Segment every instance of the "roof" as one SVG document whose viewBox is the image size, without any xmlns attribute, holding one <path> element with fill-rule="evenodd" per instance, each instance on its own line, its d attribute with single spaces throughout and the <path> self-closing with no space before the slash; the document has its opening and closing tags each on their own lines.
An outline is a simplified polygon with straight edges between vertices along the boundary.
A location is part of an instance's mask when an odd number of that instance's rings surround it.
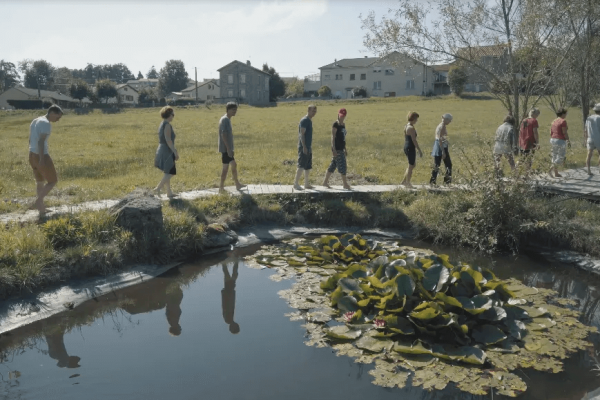
<svg viewBox="0 0 600 400">
<path fill-rule="evenodd" d="M 239 62 L 241 61 L 234 60 L 228 64 L 218 69 L 219 73 L 222 69 L 224 69 L 234 63 L 238 63 L 262 73 L 266 75 L 270 76 L 272 75 L 268 73 L 264 71 L 263 71 L 245 63 Z"/>
<path fill-rule="evenodd" d="M 504 55 L 508 46 L 507 44 L 498 44 L 500 45 L 477 46 L 471 47 L 467 47 L 459 48 L 457 52 L 457 56 L 471 60 L 475 60 L 484 57 L 488 56 L 495 57 L 500 57 Z"/>
<path fill-rule="evenodd" d="M 39 95 L 43 98 L 51 98 L 55 100 L 67 101 L 72 102 L 78 101 L 67 95 L 56 92 L 57 91 L 40 90 Z M 13 89 L 20 91 L 30 96 L 34 97 L 38 97 L 38 89 L 34 89 L 22 87 L 13 87 Z"/>
<path fill-rule="evenodd" d="M 124 87 L 127 86 L 134 91 L 138 92 L 137 91 L 134 87 L 133 87 L 126 83 L 124 84 L 119 84 L 115 86 L 117 87 L 115 88 L 120 89 Z"/>
<path fill-rule="evenodd" d="M 217 80 L 211 80 L 204 82 L 200 83 L 199 81 L 198 85 L 198 89 L 199 88 L 210 83 L 219 86 L 218 82 L 217 84 Z M 194 82 L 194 84 L 181 91 L 183 92 L 188 91 L 195 90 L 196 87 Z"/>
<path fill-rule="evenodd" d="M 432 67 L 434 71 L 443 72 L 448 72 L 451 68 L 455 66 L 455 64 L 451 63 L 449 64 L 434 65 L 430 66 Z"/>
<path fill-rule="evenodd" d="M 158 83 L 158 79 L 148 78 L 143 79 L 129 80 L 128 79 L 127 84 L 135 83 L 148 82 L 154 82 Z"/>
<path fill-rule="evenodd" d="M 371 65 L 380 59 L 377 57 L 364 57 L 362 58 L 343 59 L 339 60 L 333 62 L 335 63 L 328 64 L 319 68 L 319 69 L 328 68 L 340 67 L 341 68 L 362 68 L 367 67 Z"/>
</svg>

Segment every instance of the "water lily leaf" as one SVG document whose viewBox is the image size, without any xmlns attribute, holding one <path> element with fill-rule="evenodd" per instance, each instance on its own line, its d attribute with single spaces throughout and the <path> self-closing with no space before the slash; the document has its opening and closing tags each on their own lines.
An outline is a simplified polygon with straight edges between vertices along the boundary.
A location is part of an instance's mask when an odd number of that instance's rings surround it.
<svg viewBox="0 0 600 400">
<path fill-rule="evenodd" d="M 424 276 L 422 283 L 424 288 L 429 291 L 437 291 L 439 292 L 447 281 L 450 275 L 449 271 L 446 267 L 441 264 L 437 264 L 432 266 L 425 271 Z"/>
<path fill-rule="evenodd" d="M 509 330 L 510 335 L 515 338 L 515 339 L 520 340 L 526 335 L 527 329 L 524 323 L 520 321 L 516 320 L 510 320 L 505 322 L 505 324 Z"/>
<path fill-rule="evenodd" d="M 546 309 L 526 306 L 521 306 L 517 307 L 523 310 L 528 314 L 530 318 L 537 318 L 548 314 L 548 312 Z"/>
<path fill-rule="evenodd" d="M 440 345 L 434 345 L 431 350 L 433 355 L 440 358 L 452 361 L 460 361 L 475 365 L 484 365 L 487 356 L 485 352 L 478 348 L 470 346 L 464 346 Z"/>
<path fill-rule="evenodd" d="M 385 276 L 389 279 L 391 280 L 392 279 L 397 275 L 399 271 L 393 266 L 390 264 L 385 267 Z"/>
<path fill-rule="evenodd" d="M 339 309 L 343 312 L 355 312 L 359 310 L 359 306 L 355 297 L 351 296 L 345 296 L 341 298 L 340 298 L 337 304 Z"/>
<path fill-rule="evenodd" d="M 480 343 L 488 345 L 497 343 L 507 338 L 506 336 L 502 331 L 496 327 L 492 325 L 484 325 L 482 326 L 478 326 L 474 328 L 471 335 L 474 340 Z"/>
<path fill-rule="evenodd" d="M 411 251 L 407 252 L 405 260 L 406 261 L 406 265 L 410 266 L 414 265 L 416 257 L 416 253 L 414 251 Z"/>
<path fill-rule="evenodd" d="M 345 293 L 357 292 L 358 293 L 363 293 L 363 291 L 359 284 L 359 283 L 360 282 L 355 279 L 347 278 L 343 278 L 338 281 L 339 285 Z"/>
<path fill-rule="evenodd" d="M 504 308 L 507 313 L 507 319 L 514 320 L 524 320 L 529 319 L 529 315 L 525 310 L 520 307 L 522 306 L 513 306 L 505 305 Z"/>
<path fill-rule="evenodd" d="M 482 313 L 492 307 L 492 301 L 487 296 L 481 295 L 477 295 L 470 299 L 465 297 L 459 296 L 455 298 L 462 304 L 464 310 L 473 315 L 477 315 Z"/>
<path fill-rule="evenodd" d="M 312 322 L 325 323 L 329 322 L 332 318 L 330 314 L 319 311 L 313 311 L 315 312 L 311 312 L 307 313 L 308 320 Z"/>
<path fill-rule="evenodd" d="M 331 295 L 331 303 L 332 307 L 335 307 L 338 303 L 341 298 L 344 297 L 344 293 L 341 287 L 338 286 Z"/>
<path fill-rule="evenodd" d="M 395 285 L 393 289 L 395 294 L 399 297 L 406 296 L 411 296 L 414 292 L 415 288 L 415 284 L 413 280 L 410 276 L 406 275 L 400 275 L 395 278 Z"/>
<path fill-rule="evenodd" d="M 346 247 L 350 244 L 350 240 L 354 238 L 355 235 L 350 233 L 349 233 L 342 235 L 339 239 L 339 240 L 342 245 L 342 246 Z"/>
<path fill-rule="evenodd" d="M 452 307 L 463 308 L 463 306 L 460 301 L 459 302 L 456 298 L 452 297 L 440 292 L 439 292 L 437 293 L 436 294 L 435 299 L 442 302 L 446 305 Z"/>
<path fill-rule="evenodd" d="M 358 306 L 361 307 L 367 307 L 371 300 L 370 298 L 366 298 L 366 299 L 361 300 L 357 302 Z"/>
<path fill-rule="evenodd" d="M 423 346 L 422 341 L 417 341 L 414 343 L 409 345 L 397 342 L 393 344 L 392 350 L 399 353 L 408 354 L 418 355 L 423 354 L 432 354 L 431 350 Z"/>
<path fill-rule="evenodd" d="M 518 299 L 512 298 L 507 301 L 507 304 L 512 305 L 523 305 L 527 304 L 527 300 L 523 299 Z"/>
<path fill-rule="evenodd" d="M 395 315 L 388 315 L 383 318 L 386 323 L 386 327 L 394 332 L 399 333 L 405 335 L 413 335 L 415 332 L 414 328 L 410 321 L 405 318 Z"/>
<path fill-rule="evenodd" d="M 291 258 L 287 260 L 288 265 L 295 267 L 300 267 L 305 265 L 305 261 L 300 262 L 293 258 Z"/>
<path fill-rule="evenodd" d="M 375 305 L 375 307 L 384 310 L 387 306 L 387 302 L 392 300 L 394 297 L 395 296 L 394 293 L 390 293 L 389 295 L 385 296 L 384 296 L 380 299 L 380 303 Z"/>
<path fill-rule="evenodd" d="M 350 276 L 357 279 L 362 278 L 366 278 L 367 276 L 367 268 L 363 265 L 356 263 L 358 264 L 353 264 L 349 266 L 345 273 L 349 276 Z"/>
<path fill-rule="evenodd" d="M 463 284 L 464 284 L 469 288 L 478 292 L 481 292 L 481 288 L 480 284 L 485 281 L 481 273 L 468 267 L 464 267 L 460 274 L 460 278 Z"/>
<path fill-rule="evenodd" d="M 372 383 L 376 385 L 389 388 L 393 388 L 397 387 L 402 388 L 406 386 L 409 375 L 408 372 L 398 371 L 399 372 L 392 371 L 388 371 L 376 368 L 367 372 L 374 377 Z"/>
<path fill-rule="evenodd" d="M 384 349 L 389 348 L 393 346 L 393 342 L 389 339 L 378 339 L 374 337 L 370 336 L 363 336 L 355 342 L 356 347 L 365 350 L 375 353 L 381 353 Z"/>
<path fill-rule="evenodd" d="M 383 289 L 384 287 L 383 283 L 375 276 L 370 276 L 366 279 L 371 283 L 372 287 L 379 289 Z"/>
<path fill-rule="evenodd" d="M 512 284 L 508 286 L 507 285 L 507 289 L 515 293 L 515 295 L 520 296 L 525 296 L 537 294 L 539 291 L 537 288 L 524 285 L 520 284 Z"/>
<path fill-rule="evenodd" d="M 404 267 L 407 265 L 405 259 L 403 258 L 399 258 L 392 261 L 391 261 L 389 265 L 395 268 L 398 267 Z M 388 258 L 391 259 L 392 259 L 392 257 Z"/>
<path fill-rule="evenodd" d="M 478 318 L 486 320 L 495 322 L 500 321 L 506 318 L 507 316 L 507 312 L 503 309 L 505 308 L 497 307 L 491 307 L 491 308 L 482 313 L 478 315 Z"/>
<path fill-rule="evenodd" d="M 330 337 L 335 339 L 352 340 L 359 338 L 363 332 L 361 330 L 357 330 L 351 329 L 345 325 L 336 326 L 329 328 L 325 328 L 324 331 L 326 335 Z"/>
<path fill-rule="evenodd" d="M 490 270 L 486 268 L 482 268 L 481 271 L 481 273 L 483 276 L 487 281 L 496 280 L 497 278 L 494 273 Z"/>
<path fill-rule="evenodd" d="M 347 275 L 340 273 L 336 273 L 328 278 L 327 280 L 321 282 L 320 284 L 320 288 L 324 290 L 332 290 L 336 289 L 338 285 L 338 281 L 342 278 L 343 278 Z"/>
<path fill-rule="evenodd" d="M 339 243 L 339 239 L 335 236 L 331 235 L 329 236 L 325 236 L 321 237 L 320 242 L 320 243 L 323 247 L 327 246 L 331 248 L 333 248 L 336 243 Z"/>
<path fill-rule="evenodd" d="M 440 311 L 439 308 L 435 308 L 430 306 L 420 311 L 413 311 L 410 315 L 412 318 L 423 321 L 427 321 L 432 319 L 440 315 Z"/>
</svg>

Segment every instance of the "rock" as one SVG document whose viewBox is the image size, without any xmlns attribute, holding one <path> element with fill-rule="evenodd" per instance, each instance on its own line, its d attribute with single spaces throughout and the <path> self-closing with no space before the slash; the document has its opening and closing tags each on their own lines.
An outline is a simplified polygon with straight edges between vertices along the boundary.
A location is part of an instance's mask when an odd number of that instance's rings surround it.
<svg viewBox="0 0 600 400">
<path fill-rule="evenodd" d="M 216 248 L 228 246 L 237 242 L 238 237 L 236 233 L 230 229 L 226 224 L 211 224 L 206 227 L 205 233 L 205 237 L 203 243 L 203 247 L 208 248 Z"/>
<path fill-rule="evenodd" d="M 121 200 L 110 209 L 111 214 L 117 217 L 116 223 L 120 226 L 131 231 L 135 234 L 150 234 L 153 236 L 159 236 L 163 231 L 163 218 L 161 201 L 148 192 L 141 190 L 136 190 Z"/>
</svg>

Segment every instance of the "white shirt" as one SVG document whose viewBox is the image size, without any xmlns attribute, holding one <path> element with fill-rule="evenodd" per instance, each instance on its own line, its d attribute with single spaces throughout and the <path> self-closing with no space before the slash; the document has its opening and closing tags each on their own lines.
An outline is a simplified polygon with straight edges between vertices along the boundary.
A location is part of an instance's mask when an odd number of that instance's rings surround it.
<svg viewBox="0 0 600 400">
<path fill-rule="evenodd" d="M 600 146 L 600 115 L 596 114 L 597 115 L 592 115 L 587 118 L 585 126 L 588 134 L 588 143 L 593 143 Z"/>
<path fill-rule="evenodd" d="M 30 126 L 29 151 L 34 153 L 39 154 L 39 150 L 38 146 L 39 140 L 41 135 L 47 135 L 46 139 L 44 142 L 44 154 L 48 154 L 48 143 L 47 139 L 51 133 L 51 124 L 49 120 L 44 115 L 33 120 Z"/>
</svg>

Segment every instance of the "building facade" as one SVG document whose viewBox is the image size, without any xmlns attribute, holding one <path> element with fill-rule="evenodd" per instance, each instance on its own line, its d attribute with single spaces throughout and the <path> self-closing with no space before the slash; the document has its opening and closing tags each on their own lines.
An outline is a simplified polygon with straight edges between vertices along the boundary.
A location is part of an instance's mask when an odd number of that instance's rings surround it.
<svg viewBox="0 0 600 400">
<path fill-rule="evenodd" d="M 141 90 L 145 88 L 154 88 L 158 87 L 158 79 L 141 79 L 137 80 L 128 80 L 127 83 L 131 87 L 139 92 Z"/>
<path fill-rule="evenodd" d="M 128 84 L 120 84 L 116 86 L 118 95 L 118 98 L 115 97 L 108 99 L 108 104 L 115 104 L 117 103 L 122 105 L 133 106 L 138 104 L 139 100 L 139 95 L 138 91 Z"/>
<path fill-rule="evenodd" d="M 217 80 L 211 80 L 200 83 L 199 81 L 197 88 L 198 94 L 198 101 L 204 102 L 209 100 L 214 101 L 219 99 L 220 93 L 220 87 Z M 187 88 L 181 91 L 182 97 L 196 99 L 196 87 L 195 83 Z"/>
<path fill-rule="evenodd" d="M 252 105 L 266 105 L 270 104 L 269 95 L 270 74 L 251 66 L 250 62 L 243 63 L 238 61 L 233 61 L 218 70 L 220 74 L 220 95 L 219 97 L 221 102 L 227 102 L 231 101 L 241 103 L 246 103 Z"/>
</svg>

